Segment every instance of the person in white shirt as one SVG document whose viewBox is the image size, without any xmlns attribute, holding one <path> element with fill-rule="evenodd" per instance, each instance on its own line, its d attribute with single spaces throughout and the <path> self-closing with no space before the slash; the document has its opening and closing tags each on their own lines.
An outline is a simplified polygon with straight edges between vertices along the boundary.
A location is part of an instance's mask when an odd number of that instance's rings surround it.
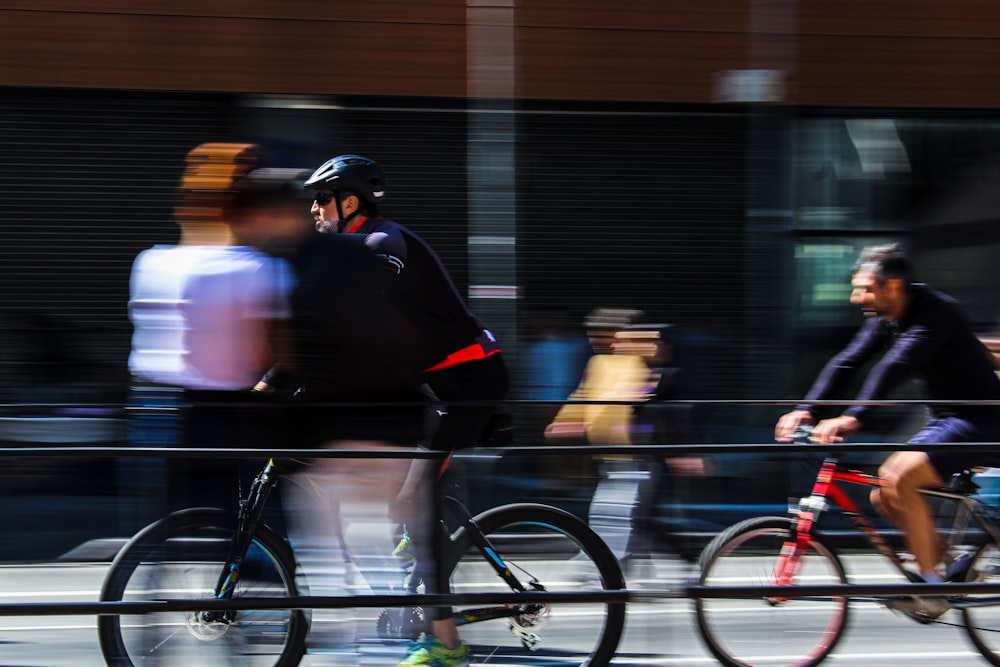
<svg viewBox="0 0 1000 667">
<path fill-rule="evenodd" d="M 267 398 L 251 391 L 261 374 L 274 364 L 278 354 L 277 325 L 288 316 L 287 295 L 293 281 L 287 263 L 241 243 L 253 230 L 241 228 L 259 217 L 251 214 L 261 192 L 246 176 L 261 164 L 261 151 L 253 144 L 207 143 L 190 151 L 178 191 L 177 220 L 182 231 L 177 245 L 158 245 L 141 252 L 134 261 L 130 281 L 129 315 L 134 329 L 129 364 L 132 379 L 130 427 L 133 444 L 146 446 L 233 447 L 267 446 L 276 433 L 277 411 L 260 409 Z M 172 459 L 167 463 L 168 508 L 175 509 L 193 503 L 235 505 L 238 464 L 228 460 Z"/>
</svg>

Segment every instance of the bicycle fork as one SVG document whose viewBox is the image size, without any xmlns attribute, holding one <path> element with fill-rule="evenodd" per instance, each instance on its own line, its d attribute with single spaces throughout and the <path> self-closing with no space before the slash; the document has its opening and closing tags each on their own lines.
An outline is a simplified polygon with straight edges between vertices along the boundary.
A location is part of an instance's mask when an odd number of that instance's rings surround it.
<svg viewBox="0 0 1000 667">
<path fill-rule="evenodd" d="M 239 579 L 241 567 L 248 551 L 268 497 L 277 483 L 279 476 L 274 461 L 270 460 L 264 470 L 254 479 L 248 498 L 240 501 L 236 531 L 223 567 L 213 593 L 216 599 L 228 599 L 232 596 L 235 586 Z M 234 612 L 213 612 L 221 618 L 227 618 Z"/>
<path fill-rule="evenodd" d="M 789 511 L 792 517 L 792 530 L 790 538 L 782 545 L 772 577 L 771 584 L 780 586 L 792 585 L 799 570 L 802 556 L 810 547 L 812 529 L 822 514 L 829 506 L 825 497 L 833 488 L 831 484 L 836 466 L 836 459 L 825 459 L 810 495 L 802 498 L 794 505 L 790 504 Z M 768 602 L 773 605 L 789 601 L 787 597 L 769 597 Z"/>
</svg>

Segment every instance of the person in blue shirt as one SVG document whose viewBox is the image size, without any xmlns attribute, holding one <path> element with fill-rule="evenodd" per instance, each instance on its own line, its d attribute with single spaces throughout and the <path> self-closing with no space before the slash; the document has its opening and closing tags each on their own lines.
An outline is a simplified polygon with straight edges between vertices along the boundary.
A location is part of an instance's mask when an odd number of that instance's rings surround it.
<svg viewBox="0 0 1000 667">
<path fill-rule="evenodd" d="M 891 390 L 912 377 L 924 386 L 932 417 L 910 444 L 1000 441 L 1000 406 L 981 403 L 1000 399 L 1000 384 L 995 360 L 973 331 L 955 299 L 914 281 L 914 266 L 897 243 L 864 248 L 853 270 L 851 300 L 869 318 L 846 348 L 827 363 L 800 406 L 780 418 L 774 431 L 777 441 L 790 441 L 799 425 L 814 423 L 815 411 L 810 402 L 839 397 L 850 379 L 869 362 L 881 357 L 868 374 L 855 398 L 860 401 L 885 399 Z M 1000 465 L 1000 456 L 994 453 L 939 451 L 895 451 L 879 468 L 882 486 L 871 491 L 872 504 L 900 529 L 920 571 L 913 579 L 937 583 L 943 579 L 939 566 L 942 555 L 931 513 L 919 489 L 942 487 L 952 474 L 977 465 Z M 873 407 L 853 404 L 837 416 L 816 422 L 811 439 L 818 444 L 838 443 L 861 430 Z M 917 598 L 915 608 L 902 610 L 924 622 L 942 615 L 949 607 L 943 598 Z M 934 401 L 969 401 L 968 405 L 934 405 Z"/>
</svg>

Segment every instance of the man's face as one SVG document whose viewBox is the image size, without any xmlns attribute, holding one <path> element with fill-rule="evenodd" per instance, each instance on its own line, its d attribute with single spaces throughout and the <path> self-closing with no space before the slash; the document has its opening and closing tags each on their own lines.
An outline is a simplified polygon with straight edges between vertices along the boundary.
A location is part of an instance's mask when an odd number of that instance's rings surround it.
<svg viewBox="0 0 1000 667">
<path fill-rule="evenodd" d="M 875 272 L 863 270 L 855 274 L 852 279 L 852 290 L 850 300 L 852 304 L 859 305 L 866 316 L 882 316 L 889 320 L 899 320 L 905 311 L 907 299 L 906 287 L 902 279 L 894 278 L 888 279 L 881 283 L 877 280 Z"/>
<path fill-rule="evenodd" d="M 338 213 L 335 198 L 331 190 L 317 190 L 310 211 L 314 218 L 317 231 L 328 233 L 337 233 L 340 219 Z"/>
<path fill-rule="evenodd" d="M 344 218 L 340 217 L 338 210 L 336 198 L 331 190 L 325 189 L 318 189 L 315 194 L 311 210 L 318 231 L 326 233 L 339 233 L 341 229 L 341 222 L 350 218 L 359 209 L 360 201 L 356 195 L 348 193 L 341 193 L 341 203 L 340 208 Z"/>
</svg>

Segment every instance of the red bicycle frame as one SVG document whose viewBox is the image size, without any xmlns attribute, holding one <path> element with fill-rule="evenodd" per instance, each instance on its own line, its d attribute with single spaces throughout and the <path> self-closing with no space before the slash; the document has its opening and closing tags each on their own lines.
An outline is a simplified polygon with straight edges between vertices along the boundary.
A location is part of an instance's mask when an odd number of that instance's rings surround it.
<svg viewBox="0 0 1000 667">
<path fill-rule="evenodd" d="M 859 471 L 839 468 L 837 458 L 827 458 L 822 464 L 810 495 L 800 500 L 797 508 L 789 508 L 795 516 L 793 524 L 793 539 L 784 543 L 774 573 L 774 584 L 779 585 L 790 585 L 797 574 L 801 555 L 811 548 L 812 529 L 822 513 L 832 505 L 838 507 L 841 512 L 850 519 L 876 549 L 903 572 L 903 560 L 888 544 L 869 519 L 838 483 L 845 483 L 871 487 L 881 486 L 881 479 L 877 476 Z"/>
</svg>

